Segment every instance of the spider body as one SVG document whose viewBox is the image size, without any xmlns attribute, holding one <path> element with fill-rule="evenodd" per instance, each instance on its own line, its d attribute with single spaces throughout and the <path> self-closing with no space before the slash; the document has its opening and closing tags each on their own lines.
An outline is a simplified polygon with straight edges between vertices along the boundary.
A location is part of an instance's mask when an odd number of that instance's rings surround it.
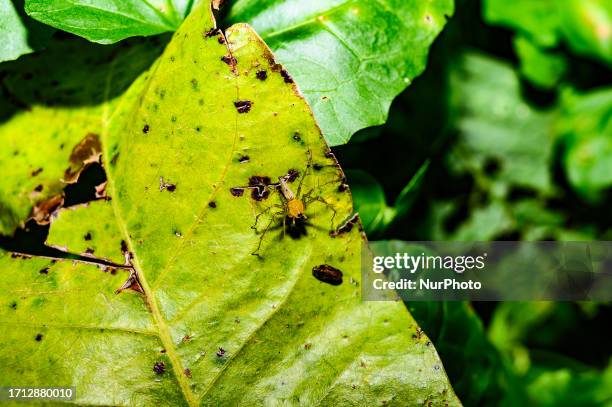
<svg viewBox="0 0 612 407">
<path fill-rule="evenodd" d="M 284 203 L 286 215 L 294 224 L 297 219 L 306 219 L 305 211 L 306 207 L 304 201 L 295 196 L 289 187 L 286 177 L 279 177 L 279 188 L 283 197 L 285 201 Z"/>
<path fill-rule="evenodd" d="M 325 205 L 333 211 L 332 222 L 332 230 L 333 228 L 333 222 L 336 212 L 333 206 L 319 196 L 312 196 L 315 190 L 313 189 L 306 193 L 302 194 L 302 185 L 305 178 L 311 165 L 311 156 L 309 151 L 307 167 L 300 179 L 296 193 L 294 193 L 289 184 L 295 180 L 298 176 L 297 170 L 290 170 L 286 175 L 280 176 L 278 184 L 275 184 L 276 189 L 279 193 L 281 203 L 270 206 L 258 214 L 252 227 L 257 232 L 257 225 L 260 217 L 265 214 L 270 214 L 270 221 L 261 233 L 258 246 L 252 254 L 259 256 L 258 252 L 261 247 L 264 237 L 275 221 L 279 223 L 278 226 L 283 228 L 283 235 L 286 233 L 294 239 L 298 239 L 302 236 L 306 235 L 306 226 L 313 226 L 308 223 L 306 212 L 309 204 L 317 201 Z M 271 213 L 272 209 L 277 209 L 277 211 Z"/>
</svg>

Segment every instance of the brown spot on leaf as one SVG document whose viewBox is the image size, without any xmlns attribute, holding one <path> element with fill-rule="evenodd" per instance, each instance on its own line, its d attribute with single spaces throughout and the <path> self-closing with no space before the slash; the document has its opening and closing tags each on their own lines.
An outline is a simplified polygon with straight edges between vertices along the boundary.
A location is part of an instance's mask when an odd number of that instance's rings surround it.
<svg viewBox="0 0 612 407">
<path fill-rule="evenodd" d="M 327 264 L 323 264 L 318 266 L 313 267 L 312 272 L 313 276 L 319 280 L 325 283 L 336 286 L 341 284 L 343 275 L 341 270 Z"/>
<path fill-rule="evenodd" d="M 293 79 L 286 70 L 287 69 L 282 68 L 280 72 L 280 73 L 283 78 L 285 83 L 292 83 L 294 82 Z"/>
<path fill-rule="evenodd" d="M 124 241 L 126 240 L 122 240 L 121 243 L 121 252 L 124 254 L 128 253 L 128 247 L 126 242 Z"/>
<path fill-rule="evenodd" d="M 214 27 L 209 30 L 203 33 L 203 37 L 206 38 L 210 38 L 214 36 L 215 36 L 221 32 L 219 28 L 215 27 Z"/>
<path fill-rule="evenodd" d="M 40 274 L 47 275 L 49 271 L 50 267 L 46 267 L 42 268 L 39 272 Z"/>
<path fill-rule="evenodd" d="M 110 200 L 110 198 L 106 193 L 106 189 L 107 181 L 105 181 L 95 187 L 95 198 L 97 199 L 101 199 Z"/>
<path fill-rule="evenodd" d="M 146 134 L 150 131 L 150 126 L 147 124 L 146 123 L 143 127 L 142 131 L 145 135 Z"/>
<path fill-rule="evenodd" d="M 359 225 L 360 231 L 361 229 L 361 225 L 359 221 L 359 215 L 356 213 L 353 215 L 348 219 L 338 228 L 334 231 L 330 232 L 329 236 L 334 237 L 336 237 L 343 234 L 350 232 L 356 224 Z"/>
<path fill-rule="evenodd" d="M 271 183 L 270 177 L 266 176 L 262 176 L 254 175 L 249 178 L 249 187 L 251 190 L 251 196 L 253 200 L 260 201 L 266 199 L 270 195 L 270 191 L 269 187 Z"/>
<path fill-rule="evenodd" d="M 73 149 L 69 159 L 70 165 L 65 172 L 63 179 L 64 182 L 69 183 L 75 183 L 78 179 L 83 170 L 92 164 L 96 163 L 100 163 L 101 151 L 101 143 L 98 135 L 93 133 L 88 133 Z"/>
<path fill-rule="evenodd" d="M 262 81 L 266 80 L 267 78 L 267 71 L 265 70 L 258 70 L 256 73 L 256 78 Z"/>
<path fill-rule="evenodd" d="M 43 337 L 44 336 L 40 333 L 39 333 L 35 336 L 35 340 L 38 342 L 42 341 Z"/>
<path fill-rule="evenodd" d="M 245 188 L 239 187 L 232 187 L 234 188 L 230 188 L 230 191 L 233 196 L 238 197 L 242 196 L 244 193 Z"/>
<path fill-rule="evenodd" d="M 35 192 L 42 192 L 43 188 L 43 186 L 44 185 L 41 184 L 37 185 L 34 189 Z"/>
<path fill-rule="evenodd" d="M 241 163 L 245 163 L 249 161 L 250 159 L 251 158 L 247 155 L 242 155 L 244 156 L 239 157 L 238 161 Z"/>
<path fill-rule="evenodd" d="M 84 240 L 89 241 L 92 239 L 92 236 L 90 232 L 89 232 L 85 235 L 84 236 Z"/>
<path fill-rule="evenodd" d="M 299 171 L 294 169 L 290 169 L 287 173 L 283 178 L 286 182 L 294 182 L 299 176 Z"/>
<path fill-rule="evenodd" d="M 189 368 L 185 368 L 184 371 L 184 375 L 189 378 L 193 377 L 192 376 L 191 371 Z"/>
<path fill-rule="evenodd" d="M 176 184 L 169 183 L 165 181 L 164 181 L 163 177 L 160 177 L 160 182 L 159 191 L 161 192 L 164 190 L 168 190 L 169 192 L 173 192 L 175 191 L 177 187 Z"/>
<path fill-rule="evenodd" d="M 40 174 L 43 170 L 43 168 L 39 168 L 31 172 L 31 176 L 34 177 Z"/>
<path fill-rule="evenodd" d="M 221 358 L 221 357 L 225 356 L 226 352 L 226 351 L 223 347 L 219 347 L 217 352 L 216 353 L 217 357 Z"/>
<path fill-rule="evenodd" d="M 252 102 L 247 100 L 239 100 L 234 102 L 234 105 L 239 113 L 247 113 L 251 110 L 252 104 Z"/>
<path fill-rule="evenodd" d="M 144 291 L 140 283 L 136 273 L 134 270 L 131 270 L 128 278 L 121 287 L 116 290 L 114 293 L 119 294 L 125 290 L 130 289 L 139 293 L 144 294 Z"/>
<path fill-rule="evenodd" d="M 235 66 L 237 63 L 237 61 L 233 56 L 229 55 L 225 55 L 221 57 L 221 61 L 222 61 L 228 65 L 231 66 Z"/>
<path fill-rule="evenodd" d="M 50 223 L 51 218 L 62 205 L 64 201 L 64 197 L 62 195 L 58 195 L 38 203 L 32 210 L 32 214 L 30 218 L 36 221 L 38 224 L 45 225 Z"/>
<path fill-rule="evenodd" d="M 217 205 L 215 201 L 210 201 L 208 204 L 209 207 L 214 209 L 215 207 L 216 209 Z"/>
<path fill-rule="evenodd" d="M 154 363 L 153 370 L 157 375 L 162 375 L 165 371 L 165 363 L 161 361 L 159 361 Z"/>
</svg>

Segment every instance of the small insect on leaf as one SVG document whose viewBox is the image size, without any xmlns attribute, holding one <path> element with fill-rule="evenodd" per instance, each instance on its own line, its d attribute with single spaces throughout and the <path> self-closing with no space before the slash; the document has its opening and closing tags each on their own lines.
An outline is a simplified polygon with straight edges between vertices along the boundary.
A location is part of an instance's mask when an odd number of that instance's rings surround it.
<svg viewBox="0 0 612 407">
<path fill-rule="evenodd" d="M 313 267 L 312 272 L 313 276 L 322 282 L 332 285 L 338 285 L 342 284 L 342 279 L 343 275 L 342 271 L 330 265 L 326 264 L 324 264 Z"/>
</svg>

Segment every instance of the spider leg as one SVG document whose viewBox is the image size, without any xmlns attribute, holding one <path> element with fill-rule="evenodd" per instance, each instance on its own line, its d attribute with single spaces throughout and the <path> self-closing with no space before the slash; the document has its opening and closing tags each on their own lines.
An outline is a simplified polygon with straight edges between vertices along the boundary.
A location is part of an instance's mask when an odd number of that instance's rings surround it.
<svg viewBox="0 0 612 407">
<path fill-rule="evenodd" d="M 300 197 L 300 193 L 302 186 L 303 182 L 307 175 L 312 165 L 312 153 L 310 149 L 308 149 L 307 152 L 308 157 L 307 162 L 306 170 L 304 172 L 301 178 L 297 189 L 297 193 L 296 196 Z"/>
<path fill-rule="evenodd" d="M 261 216 L 268 213 L 272 208 L 276 208 L 280 209 L 284 208 L 281 205 L 277 204 L 276 204 L 268 207 L 258 214 L 256 215 L 254 224 L 251 227 L 251 229 L 253 229 L 257 231 L 257 225 Z"/>
<path fill-rule="evenodd" d="M 278 213 L 273 213 L 271 218 L 260 236 L 260 237 L 257 248 L 250 254 L 253 255 L 260 257 L 258 253 L 260 249 L 263 242 L 263 240 L 266 234 L 271 228 L 272 223 L 274 222 L 281 213 L 281 212 L 276 212 Z M 284 217 L 284 212 L 282 212 L 282 214 Z"/>
<path fill-rule="evenodd" d="M 307 205 L 314 202 L 319 202 L 327 206 L 333 213 L 331 220 L 331 230 L 334 230 L 334 220 L 336 216 L 337 212 L 335 208 L 323 198 L 319 196 L 315 196 L 317 197 L 308 197 L 308 199 L 304 201 L 305 205 Z"/>
</svg>

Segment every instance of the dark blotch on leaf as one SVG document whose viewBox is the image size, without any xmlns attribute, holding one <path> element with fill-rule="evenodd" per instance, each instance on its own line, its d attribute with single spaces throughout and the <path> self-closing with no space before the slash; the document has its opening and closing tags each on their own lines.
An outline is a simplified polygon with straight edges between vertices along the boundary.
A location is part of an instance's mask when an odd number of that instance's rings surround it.
<svg viewBox="0 0 612 407">
<path fill-rule="evenodd" d="M 185 368 L 184 371 L 184 375 L 189 378 L 191 378 L 192 374 L 191 375 L 191 370 L 189 368 Z"/>
<path fill-rule="evenodd" d="M 216 353 L 217 357 L 221 358 L 222 357 L 226 354 L 226 350 L 224 348 L 220 347 L 219 347 L 218 351 Z"/>
<path fill-rule="evenodd" d="M 232 66 L 237 64 L 237 61 L 233 56 L 229 55 L 225 55 L 221 57 L 221 60 L 228 65 Z"/>
<path fill-rule="evenodd" d="M 299 171 L 294 169 L 290 169 L 284 177 L 284 180 L 288 182 L 293 182 L 297 179 L 299 175 Z"/>
<path fill-rule="evenodd" d="M 192 87 L 194 90 L 198 90 L 198 82 L 194 77 L 190 82 Z"/>
<path fill-rule="evenodd" d="M 265 70 L 258 70 L 256 73 L 257 80 L 258 79 L 263 81 L 267 79 L 267 71 Z"/>
<path fill-rule="evenodd" d="M 92 239 L 92 236 L 90 232 L 89 232 L 85 235 L 84 236 L 84 240 L 89 241 Z"/>
<path fill-rule="evenodd" d="M 35 340 L 38 342 L 39 342 L 43 339 L 43 335 L 40 333 L 39 333 L 35 336 Z"/>
<path fill-rule="evenodd" d="M 37 185 L 34 189 L 35 192 L 41 192 L 43 190 L 43 186 L 44 185 L 41 184 Z"/>
<path fill-rule="evenodd" d="M 160 177 L 160 183 L 159 190 L 161 193 L 164 189 L 170 192 L 174 192 L 175 191 L 177 187 L 176 184 L 169 183 L 165 181 L 164 181 L 163 177 Z"/>
<path fill-rule="evenodd" d="M 343 275 L 341 271 L 328 264 L 323 264 L 318 266 L 313 267 L 312 272 L 313 276 L 322 282 L 332 285 L 336 286 L 341 284 Z"/>
<path fill-rule="evenodd" d="M 220 33 L 220 29 L 215 27 L 216 28 L 211 28 L 211 29 L 203 33 L 203 37 L 206 38 L 210 38 Z"/>
<path fill-rule="evenodd" d="M 301 140 L 301 137 L 299 133 L 295 132 L 293 136 L 293 140 L 297 141 L 298 142 L 302 141 Z"/>
<path fill-rule="evenodd" d="M 323 165 L 316 163 L 314 164 L 313 165 L 313 169 L 316 171 L 320 171 L 323 167 Z"/>
<path fill-rule="evenodd" d="M 216 202 L 214 201 L 210 201 L 208 204 L 209 207 L 212 208 L 216 208 L 217 206 Z"/>
<path fill-rule="evenodd" d="M 342 234 L 350 232 L 356 224 L 359 224 L 361 230 L 361 226 L 359 223 L 359 218 L 358 214 L 354 214 L 353 216 L 349 218 L 346 222 L 337 229 L 334 231 L 330 232 L 330 236 L 332 237 L 336 237 Z"/>
<path fill-rule="evenodd" d="M 286 70 L 285 68 L 281 69 L 280 73 L 283 78 L 285 83 L 292 83 L 294 82 L 293 79 Z"/>
<path fill-rule="evenodd" d="M 230 188 L 230 191 L 233 196 L 238 197 L 242 196 L 244 193 L 244 188 L 238 187 L 233 187 L 235 188 Z"/>
<path fill-rule="evenodd" d="M 252 106 L 252 102 L 247 100 L 241 100 L 233 102 L 239 114 L 240 113 L 246 113 L 250 111 Z"/>
<path fill-rule="evenodd" d="M 153 371 L 158 375 L 160 375 L 164 373 L 165 371 L 165 363 L 163 362 L 155 362 L 154 366 L 153 367 Z"/>
<path fill-rule="evenodd" d="M 49 270 L 49 267 L 46 267 L 42 269 L 38 272 L 41 274 L 47 275 Z"/>
<path fill-rule="evenodd" d="M 257 175 L 249 177 L 249 186 L 252 190 L 251 195 L 252 199 L 259 201 L 266 199 L 270 195 L 270 191 L 269 186 L 271 183 L 270 177 L 266 176 L 258 176 Z"/>
<path fill-rule="evenodd" d="M 43 170 L 43 168 L 39 168 L 31 172 L 31 176 L 33 177 L 39 175 Z"/>
<path fill-rule="evenodd" d="M 143 127 L 142 131 L 145 135 L 146 134 L 149 132 L 150 128 L 148 124 L 145 124 Z"/>
<path fill-rule="evenodd" d="M 251 158 L 247 155 L 244 155 L 242 156 L 237 160 L 241 163 L 245 163 L 249 161 L 250 159 Z"/>
</svg>

